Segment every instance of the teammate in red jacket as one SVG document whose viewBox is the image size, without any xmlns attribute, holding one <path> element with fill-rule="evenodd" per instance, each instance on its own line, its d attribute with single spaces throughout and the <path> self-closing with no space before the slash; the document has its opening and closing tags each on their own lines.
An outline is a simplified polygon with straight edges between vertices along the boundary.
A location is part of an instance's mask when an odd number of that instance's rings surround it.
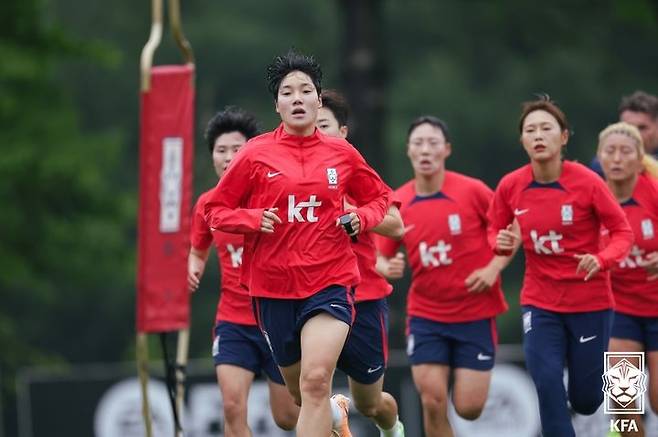
<svg viewBox="0 0 658 437">
<path fill-rule="evenodd" d="M 644 150 L 641 134 L 635 126 L 620 121 L 609 126 L 599 134 L 598 157 L 609 188 L 625 212 L 635 237 L 635 242 L 628 256 L 611 268 L 611 278 L 612 288 L 615 299 L 615 313 L 609 349 L 614 352 L 635 352 L 646 351 L 650 385 L 649 392 L 652 409 L 658 413 L 658 181 L 648 173 L 643 164 Z"/>
<path fill-rule="evenodd" d="M 277 425 L 283 429 L 290 430 L 294 428 L 299 409 L 285 387 L 283 379 L 262 334 L 258 328 L 253 314 L 251 298 L 247 290 L 239 285 L 239 276 L 243 247 L 243 236 L 219 231 L 212 232 L 204 219 L 203 210 L 211 191 L 207 191 L 200 196 L 193 210 L 191 232 L 191 247 L 188 259 L 188 281 L 191 292 L 197 289 L 207 261 L 211 244 L 215 244 L 221 275 L 220 299 L 217 307 L 212 350 L 218 384 L 222 393 L 224 416 L 224 430 L 227 435 L 245 436 L 251 434 L 247 420 L 247 401 L 250 388 L 255 376 L 262 372 L 266 374 L 270 393 L 272 414 Z M 234 107 L 229 107 L 214 116 L 207 125 L 206 136 L 207 144 L 210 150 L 215 171 L 220 179 L 236 153 L 248 139 L 258 134 L 257 122 L 251 114 Z"/>
<path fill-rule="evenodd" d="M 301 407 L 297 430 L 297 436 L 316 436 L 330 433 L 332 413 L 329 398 L 333 371 L 353 320 L 353 287 L 360 281 L 359 273 L 348 235 L 340 226 L 339 217 L 344 214 L 343 199 L 348 196 L 361 206 L 349 214 L 354 235 L 369 230 L 381 222 L 389 206 L 391 191 L 351 145 L 344 140 L 325 136 L 315 128 L 320 99 L 321 69 L 312 58 L 291 51 L 276 58 L 268 68 L 268 80 L 282 124 L 275 130 L 255 138 L 240 152 L 209 198 L 205 208 L 206 219 L 212 228 L 246 235 L 241 279 L 254 299 L 257 320 L 271 348 L 289 389 Z"/>
<path fill-rule="evenodd" d="M 393 396 L 383 390 L 384 374 L 387 362 L 388 350 L 388 307 L 386 298 L 392 291 L 392 286 L 376 271 L 377 252 L 371 232 L 360 233 L 357 241 L 353 242 L 352 247 L 357 259 L 361 280 L 355 291 L 355 317 L 351 331 L 337 364 L 338 368 L 348 375 L 349 386 L 357 410 L 374 421 L 380 432 L 380 437 L 404 437 L 404 427 L 398 418 L 398 405 Z M 321 95 L 323 107 L 318 111 L 317 128 L 327 135 L 342 138 L 347 138 L 349 108 L 345 98 L 335 90 L 323 90 Z M 386 218 L 371 231 L 397 239 L 403 236 L 403 224 L 398 210 L 399 202 L 389 207 Z"/>
<path fill-rule="evenodd" d="M 486 213 L 493 193 L 482 181 L 446 170 L 445 163 L 451 152 L 450 138 L 446 124 L 434 116 L 422 116 L 412 122 L 408 131 L 407 152 L 416 177 L 395 191 L 402 204 L 400 210 L 405 226 L 405 234 L 402 241 L 407 250 L 413 278 L 407 301 L 408 327 L 407 350 L 411 364 L 414 382 L 421 396 L 425 434 L 429 436 L 453 435 L 447 412 L 450 374 L 454 375 L 453 400 L 457 414 L 471 421 L 480 415 L 487 397 L 497 342 L 495 316 L 507 309 L 500 285 L 499 272 L 510 262 L 508 257 L 494 256 L 488 246 Z M 400 243 L 383 237 L 377 241 L 382 255 L 394 260 Z"/>
<path fill-rule="evenodd" d="M 582 414 L 593 414 L 603 401 L 602 382 L 603 354 L 607 349 L 611 325 L 613 300 L 608 273 L 602 273 L 624 258 L 631 247 L 633 236 L 625 215 L 601 178 L 584 166 L 562 159 L 562 148 L 568 143 L 569 129 L 565 114 L 545 95 L 537 100 L 524 104 L 519 125 L 522 145 L 530 157 L 530 164 L 508 174 L 499 182 L 489 213 L 492 245 L 497 253 L 507 253 L 522 241 L 526 259 L 526 268 L 521 296 L 526 365 L 535 383 L 538 395 L 543 433 L 548 436 L 574 436 L 563 380 L 565 363 L 569 373 L 569 401 L 575 411 Z M 610 232 L 610 243 L 599 251 L 600 228 L 603 224 Z M 517 222 L 521 234 L 511 229 L 513 222 Z"/>
</svg>

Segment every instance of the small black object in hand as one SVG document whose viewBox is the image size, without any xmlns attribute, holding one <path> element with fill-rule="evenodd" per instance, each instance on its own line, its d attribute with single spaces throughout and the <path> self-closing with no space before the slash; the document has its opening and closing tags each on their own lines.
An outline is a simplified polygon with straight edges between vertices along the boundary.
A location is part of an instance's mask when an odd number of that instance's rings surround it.
<svg viewBox="0 0 658 437">
<path fill-rule="evenodd" d="M 350 236 L 352 241 L 355 242 L 357 241 L 357 236 L 355 235 L 350 235 L 354 233 L 354 229 L 353 229 L 351 224 L 352 218 L 350 214 L 347 214 L 340 216 L 339 221 L 340 219 L 340 223 L 344 228 L 346 232 Z"/>
</svg>

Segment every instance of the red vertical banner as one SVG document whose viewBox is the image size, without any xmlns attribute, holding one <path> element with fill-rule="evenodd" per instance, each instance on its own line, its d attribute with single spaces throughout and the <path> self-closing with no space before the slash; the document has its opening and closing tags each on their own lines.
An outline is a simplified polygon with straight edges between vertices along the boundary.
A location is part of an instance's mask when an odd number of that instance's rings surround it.
<svg viewBox="0 0 658 437">
<path fill-rule="evenodd" d="M 188 327 L 190 308 L 187 286 L 187 259 L 189 248 L 190 213 L 192 206 L 194 100 L 194 65 L 159 66 L 151 68 L 150 90 L 141 93 L 141 127 L 140 138 L 137 290 L 137 331 L 144 333 L 162 332 L 178 330 Z"/>
</svg>

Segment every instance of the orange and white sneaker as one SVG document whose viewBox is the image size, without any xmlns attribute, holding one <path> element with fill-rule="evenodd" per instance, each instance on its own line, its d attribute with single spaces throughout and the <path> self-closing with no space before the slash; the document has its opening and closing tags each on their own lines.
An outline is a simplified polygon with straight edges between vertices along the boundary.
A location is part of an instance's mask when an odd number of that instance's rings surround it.
<svg viewBox="0 0 658 437">
<path fill-rule="evenodd" d="M 350 399 L 342 394 L 337 394 L 331 397 L 332 402 L 337 406 L 340 411 L 340 417 L 337 421 L 335 418 L 332 432 L 334 436 L 341 437 L 352 437 L 348 421 Z"/>
</svg>

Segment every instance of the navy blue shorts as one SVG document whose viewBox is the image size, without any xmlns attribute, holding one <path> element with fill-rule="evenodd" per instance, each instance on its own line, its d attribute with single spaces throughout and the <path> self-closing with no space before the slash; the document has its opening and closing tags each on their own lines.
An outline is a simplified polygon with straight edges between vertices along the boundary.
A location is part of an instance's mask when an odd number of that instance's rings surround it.
<svg viewBox="0 0 658 437">
<path fill-rule="evenodd" d="M 491 370 L 494 364 L 497 339 L 497 334 L 495 318 L 490 318 L 468 322 L 452 323 L 444 323 L 413 316 L 408 319 L 409 334 L 407 340 L 407 354 L 412 365 L 427 364 L 444 364 L 454 368 L 465 368 L 477 370 Z"/>
<path fill-rule="evenodd" d="M 615 311 L 611 337 L 616 338 L 633 340 L 645 345 L 645 351 L 654 351 L 658 350 L 658 318 L 654 317 L 645 317 L 629 315 Z"/>
<path fill-rule="evenodd" d="M 237 366 L 253 372 L 257 376 L 261 375 L 261 370 L 275 383 L 283 385 L 284 381 L 268 347 L 267 343 L 260 330 L 257 326 L 242 325 L 221 320 L 215 327 L 215 336 L 212 348 L 212 354 L 215 365 L 228 364 Z"/>
<path fill-rule="evenodd" d="M 351 326 L 354 318 L 354 300 L 353 291 L 342 286 L 332 285 L 304 299 L 280 299 L 257 297 L 253 299 L 258 324 L 269 345 L 276 362 L 281 367 L 286 367 L 301 361 L 301 331 L 306 321 L 320 313 L 325 312 Z"/>
<path fill-rule="evenodd" d="M 356 316 L 350 334 L 339 358 L 337 367 L 358 383 L 365 384 L 372 384 L 379 380 L 384 373 L 388 356 L 388 307 L 386 298 L 376 300 L 359 302 L 355 304 Z"/>
</svg>

